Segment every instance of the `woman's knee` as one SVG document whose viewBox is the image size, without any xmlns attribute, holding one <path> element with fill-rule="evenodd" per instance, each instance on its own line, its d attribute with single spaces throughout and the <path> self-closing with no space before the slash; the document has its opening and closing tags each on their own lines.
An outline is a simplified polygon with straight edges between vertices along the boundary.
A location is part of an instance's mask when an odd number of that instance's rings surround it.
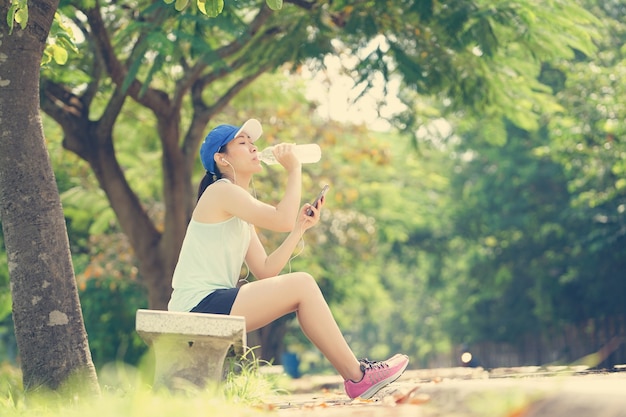
<svg viewBox="0 0 626 417">
<path fill-rule="evenodd" d="M 315 293 L 320 291 L 319 287 L 317 283 L 311 274 L 304 272 L 299 272 L 294 274 L 291 278 L 296 287 L 301 293 L 306 295 Z"/>
<path fill-rule="evenodd" d="M 311 274 L 310 274 L 306 272 L 297 272 L 294 278 L 298 280 L 301 285 L 305 286 L 318 287 L 317 283 Z"/>
</svg>

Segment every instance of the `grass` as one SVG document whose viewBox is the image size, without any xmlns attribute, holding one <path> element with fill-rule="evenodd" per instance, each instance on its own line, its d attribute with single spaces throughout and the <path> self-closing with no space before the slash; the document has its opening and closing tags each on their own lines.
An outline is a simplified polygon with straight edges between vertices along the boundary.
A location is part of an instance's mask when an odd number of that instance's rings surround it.
<svg viewBox="0 0 626 417">
<path fill-rule="evenodd" d="M 262 399 L 284 392 L 279 386 L 283 377 L 260 372 L 261 365 L 270 365 L 255 358 L 253 351 L 249 350 L 242 359 L 230 361 L 226 378 L 221 384 L 213 383 L 203 388 L 191 387 L 179 392 L 153 391 L 140 370 L 124 364 L 114 364 L 104 367 L 99 372 L 99 380 L 102 390 L 101 396 L 94 398 L 63 398 L 54 393 L 25 394 L 22 386 L 20 369 L 8 364 L 0 364 L 0 417 L 82 417 L 86 415 L 93 417 L 167 417 L 183 415 L 209 416 L 214 415 L 258 416 L 260 412 L 271 409 Z"/>
</svg>

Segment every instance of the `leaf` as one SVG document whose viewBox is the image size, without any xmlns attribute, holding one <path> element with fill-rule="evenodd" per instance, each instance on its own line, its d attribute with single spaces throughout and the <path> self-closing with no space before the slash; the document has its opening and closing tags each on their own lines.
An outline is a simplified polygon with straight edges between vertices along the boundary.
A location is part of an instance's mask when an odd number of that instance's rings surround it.
<svg viewBox="0 0 626 417">
<path fill-rule="evenodd" d="M 9 33 L 11 34 L 14 26 L 13 22 L 17 22 L 20 25 L 22 29 L 25 29 L 27 24 L 28 18 L 28 5 L 26 0 L 12 0 L 9 9 L 7 13 L 7 23 L 9 27 Z"/>
<path fill-rule="evenodd" d="M 176 0 L 162 0 L 167 4 L 171 4 Z"/>
<path fill-rule="evenodd" d="M 54 44 L 55 45 L 51 45 L 52 54 L 53 58 L 57 64 L 62 65 L 63 65 L 67 62 L 68 58 L 68 53 L 66 49 L 58 45 Z"/>
<path fill-rule="evenodd" d="M 162 67 L 166 60 L 165 56 L 163 54 L 159 53 L 155 58 L 152 65 L 149 70 L 144 81 L 141 89 L 138 96 L 143 96 L 147 90 L 155 74 L 161 71 Z"/>
<path fill-rule="evenodd" d="M 48 37 L 55 39 L 55 42 L 69 51 L 79 54 L 79 50 L 75 43 L 75 39 L 72 28 L 70 25 L 65 22 L 61 14 L 57 12 L 51 27 L 50 36 Z"/>
<path fill-rule="evenodd" d="M 175 8 L 177 11 L 181 11 L 185 9 L 188 6 L 189 0 L 176 0 L 175 3 Z"/>
<path fill-rule="evenodd" d="M 428 394 L 415 394 L 415 391 L 420 387 L 414 387 L 409 393 L 402 395 L 394 396 L 395 405 L 396 404 L 423 405 L 430 402 L 431 398 Z"/>
<path fill-rule="evenodd" d="M 206 0 L 197 0 L 197 6 L 201 13 L 202 13 L 205 15 L 207 14 L 206 9 Z"/>
<path fill-rule="evenodd" d="M 15 11 L 15 6 L 10 7 L 7 14 L 7 23 L 10 29 L 9 34 L 13 33 L 12 32 L 14 19 Z"/>
<path fill-rule="evenodd" d="M 124 80 L 122 84 L 122 90 L 125 91 L 127 90 L 135 79 L 138 73 L 140 68 L 143 61 L 143 57 L 148 49 L 148 44 L 145 42 L 138 46 L 137 51 L 137 55 L 139 58 L 134 59 L 131 64 Z"/>
<path fill-rule="evenodd" d="M 266 0 L 266 3 L 271 10 L 279 10 L 282 8 L 283 4 L 283 0 Z"/>
<path fill-rule="evenodd" d="M 49 48 L 46 48 L 43 53 L 42 58 L 41 66 L 45 66 L 46 65 L 52 60 L 52 56 L 49 51 Z"/>
<path fill-rule="evenodd" d="M 20 25 L 22 29 L 25 29 L 27 25 L 28 19 L 28 8 L 25 4 L 24 7 L 19 8 L 16 12 L 15 15 L 15 21 Z"/>
<path fill-rule="evenodd" d="M 209 17 L 216 17 L 222 12 L 224 5 L 224 1 L 222 0 L 209 0 L 205 2 L 205 14 Z"/>
</svg>

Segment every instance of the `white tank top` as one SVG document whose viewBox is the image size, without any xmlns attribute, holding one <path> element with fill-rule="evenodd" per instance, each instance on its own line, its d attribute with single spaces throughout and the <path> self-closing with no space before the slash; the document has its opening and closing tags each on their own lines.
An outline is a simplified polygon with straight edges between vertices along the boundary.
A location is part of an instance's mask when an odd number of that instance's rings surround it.
<svg viewBox="0 0 626 417">
<path fill-rule="evenodd" d="M 248 248 L 251 236 L 250 225 L 237 217 L 233 217 L 223 222 L 211 224 L 198 222 L 192 219 L 187 229 L 172 280 L 173 293 L 168 304 L 168 311 L 175 311 L 188 312 L 209 294 L 218 289 L 236 288 L 237 283 Z"/>
</svg>

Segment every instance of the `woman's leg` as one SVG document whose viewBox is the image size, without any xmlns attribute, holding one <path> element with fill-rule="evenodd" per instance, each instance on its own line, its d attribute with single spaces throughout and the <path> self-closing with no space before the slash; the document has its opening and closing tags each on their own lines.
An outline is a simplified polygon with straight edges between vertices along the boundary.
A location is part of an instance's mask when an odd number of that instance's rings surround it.
<svg viewBox="0 0 626 417">
<path fill-rule="evenodd" d="M 360 380 L 363 374 L 359 363 L 344 338 L 315 280 L 308 273 L 293 273 L 255 281 L 242 286 L 239 291 L 230 314 L 245 317 L 247 330 L 251 331 L 264 326 L 280 317 L 295 311 L 303 332 L 334 366 L 344 379 Z"/>
</svg>

